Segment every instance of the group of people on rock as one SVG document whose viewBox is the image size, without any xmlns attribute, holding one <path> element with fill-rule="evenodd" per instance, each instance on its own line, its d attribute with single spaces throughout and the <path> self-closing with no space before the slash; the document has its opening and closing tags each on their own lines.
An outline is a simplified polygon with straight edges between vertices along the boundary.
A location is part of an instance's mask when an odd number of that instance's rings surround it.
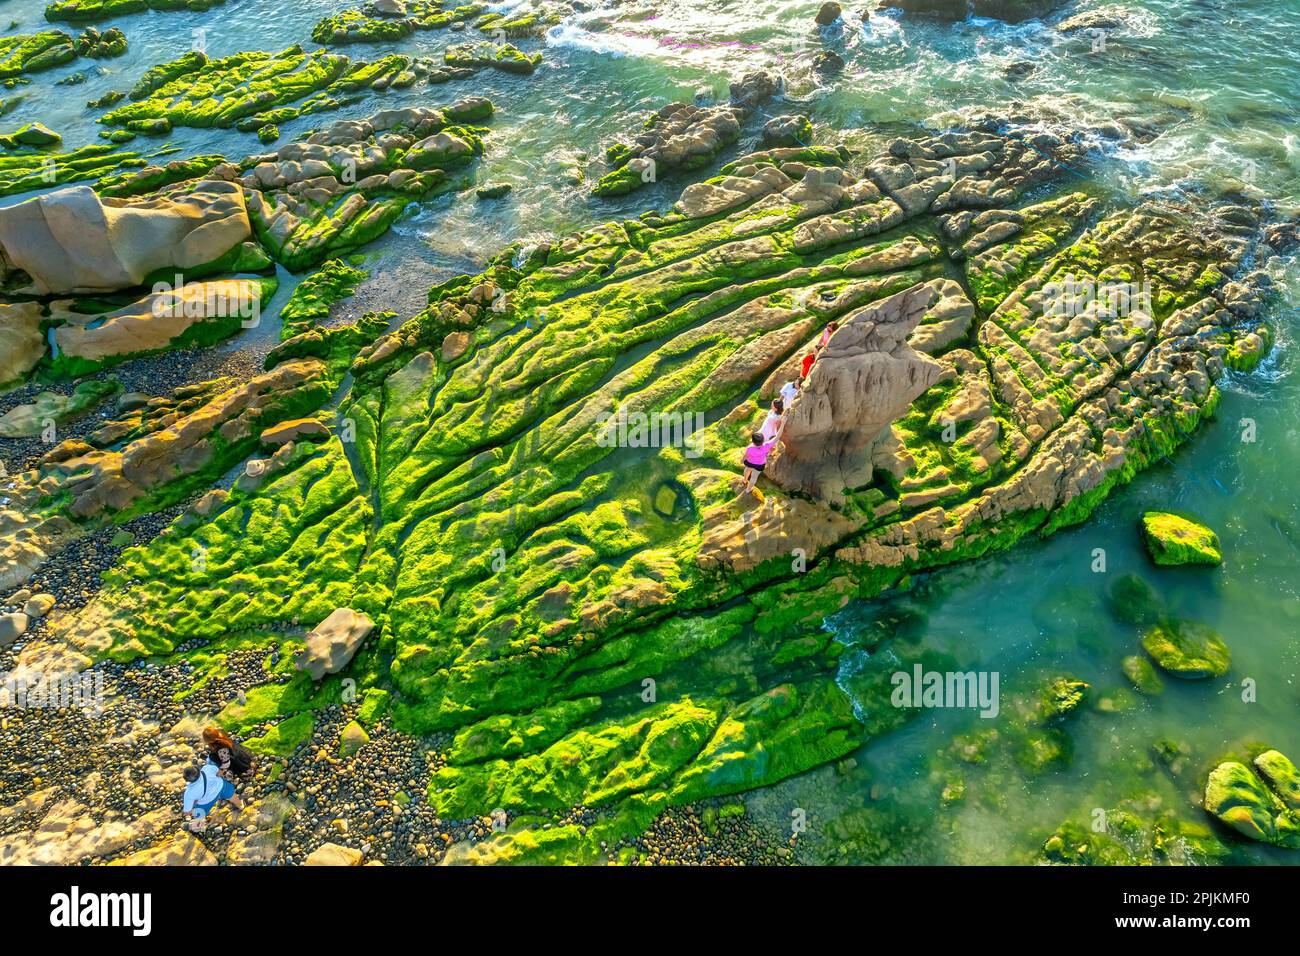
<svg viewBox="0 0 1300 956">
<path fill-rule="evenodd" d="M 228 733 L 216 727 L 206 727 L 202 733 L 204 757 L 201 765 L 188 765 L 182 773 L 186 783 L 182 796 L 182 815 L 188 819 L 188 828 L 194 832 L 201 832 L 206 828 L 208 815 L 220 801 L 229 802 L 236 811 L 243 809 L 244 804 L 236 793 L 236 783 L 248 777 L 253 770 L 254 755 L 244 746 L 235 742 Z"/>
<path fill-rule="evenodd" d="M 763 473 L 770 453 L 780 439 L 786 423 L 786 413 L 799 393 L 819 354 L 826 346 L 838 326 L 833 320 L 823 331 L 813 350 L 803 356 L 799 375 L 782 386 L 759 430 L 752 433 L 750 445 L 746 447 L 742 455 L 743 477 L 743 486 L 738 495 L 752 494 L 759 475 Z"/>
</svg>

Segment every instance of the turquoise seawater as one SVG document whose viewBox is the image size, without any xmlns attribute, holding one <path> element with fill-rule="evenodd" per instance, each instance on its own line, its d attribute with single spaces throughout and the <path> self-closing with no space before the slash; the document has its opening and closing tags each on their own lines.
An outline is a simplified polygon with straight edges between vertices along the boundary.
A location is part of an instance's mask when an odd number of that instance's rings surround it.
<svg viewBox="0 0 1300 956">
<path fill-rule="evenodd" d="M 948 779 L 933 769 L 954 735 L 1000 724 L 964 711 L 932 711 L 861 749 L 850 764 L 814 771 L 747 797 L 752 815 L 774 830 L 789 832 L 793 813 L 808 822 L 799 840 L 804 859 L 844 862 L 1007 863 L 1029 861 L 1055 826 L 1135 801 L 1200 822 L 1197 791 L 1207 770 L 1222 754 L 1259 741 L 1300 758 L 1300 509 L 1300 384 L 1294 350 L 1300 294 L 1294 260 L 1275 260 L 1270 267 L 1282 293 L 1272 315 L 1279 345 L 1260 370 L 1227 378 L 1218 417 L 1172 457 L 1118 492 L 1084 525 L 984 560 L 928 575 L 902 596 L 849 606 L 826 623 L 847 646 L 839 681 L 851 696 L 863 671 L 941 652 L 960 669 L 998 671 L 1004 699 L 1034 691 L 1045 676 L 1065 674 L 1091 683 L 1090 703 L 1067 724 L 1073 753 L 1066 765 L 1033 777 L 998 758 L 965 770 L 966 798 L 945 808 L 939 796 Z M 1038 99 L 1068 110 L 1084 124 L 1120 115 L 1158 120 L 1166 132 L 1139 150 L 1098 153 L 1092 174 L 1121 202 L 1238 192 L 1272 200 L 1285 215 L 1300 212 L 1300 7 L 1298 0 L 1153 0 L 1125 3 L 1131 23 L 1097 50 L 1088 35 L 1065 36 L 1039 20 L 1012 26 L 982 19 L 944 25 L 881 14 L 820 31 L 812 22 L 820 0 L 689 0 L 673 3 L 624 2 L 572 15 L 524 48 L 544 48 L 546 62 L 531 79 L 485 71 L 470 81 L 373 95 L 348 109 L 284 124 L 284 140 L 334 119 L 395 105 L 437 105 L 456 95 L 487 94 L 499 107 L 476 178 L 513 184 L 508 201 L 478 204 L 471 193 L 439 198 L 414 209 L 369 250 L 371 271 L 386 275 L 401 302 L 417 301 L 427 287 L 450 274 L 474 270 L 502 247 L 669 205 L 683 181 L 672 178 L 613 203 L 590 198 L 590 177 L 600 175 L 602 149 L 653 109 L 680 98 L 725 98 L 727 83 L 758 67 L 784 73 L 789 104 L 810 111 L 817 132 L 867 150 L 946 110 Z M 96 141 L 100 128 L 85 103 L 111 89 L 128 89 L 146 69 L 203 42 L 210 56 L 305 43 L 319 18 L 351 4 L 321 0 L 230 0 L 207 13 L 141 13 L 118 19 L 132 44 L 126 57 L 102 62 L 77 61 L 6 95 L 22 97 L 2 125 L 39 121 L 62 133 L 69 147 Z M 1213 624 L 1233 649 L 1233 670 L 1226 679 L 1194 684 L 1169 681 L 1159 697 L 1130 696 L 1117 713 L 1096 706 L 1126 686 L 1119 661 L 1139 651 L 1137 630 L 1110 615 L 1104 596 L 1125 572 L 1142 575 L 1176 614 Z M 1136 519 L 1149 507 L 1194 513 L 1219 532 L 1227 559 L 1218 570 L 1154 569 L 1141 550 Z M 187 153 L 220 152 L 232 158 L 264 151 L 253 135 L 229 130 L 177 130 L 169 140 Z M 343 48 L 358 60 L 396 51 L 437 55 L 460 36 L 439 30 L 394 43 Z M 0 13 L 15 33 L 44 28 L 42 1 L 7 0 Z M 1152 744 L 1165 736 L 1186 746 L 1186 768 L 1175 777 L 1151 761 Z M 827 46 L 844 56 L 846 69 L 835 77 L 817 77 L 811 59 Z M 1241 845 L 1235 859 L 1295 863 L 1297 854 Z M 77 70 L 89 73 L 85 84 L 59 88 L 52 81 Z M 1095 549 L 1106 551 L 1106 572 L 1093 571 Z M 1077 12 L 1109 5 L 1086 0 L 1065 9 Z M 1242 700 L 1246 679 L 1254 682 L 1254 700 Z M 1250 421 L 1256 440 L 1241 440 Z"/>
</svg>

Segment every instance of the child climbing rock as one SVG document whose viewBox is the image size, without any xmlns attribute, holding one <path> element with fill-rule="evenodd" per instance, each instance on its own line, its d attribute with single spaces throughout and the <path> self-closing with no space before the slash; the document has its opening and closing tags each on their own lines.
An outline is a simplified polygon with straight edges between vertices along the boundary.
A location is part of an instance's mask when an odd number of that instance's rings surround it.
<svg viewBox="0 0 1300 956">
<path fill-rule="evenodd" d="M 830 338 L 838 327 L 837 322 L 833 321 L 827 325 L 820 337 L 816 347 L 818 352 L 825 348 L 828 343 Z"/>
<path fill-rule="evenodd" d="M 801 370 L 801 378 L 806 379 L 816 359 L 815 353 L 811 352 L 803 356 Z"/>
<path fill-rule="evenodd" d="M 772 441 L 779 432 L 784 417 L 785 407 L 782 399 L 778 398 L 773 400 L 771 408 L 762 425 L 760 431 L 764 441 Z"/>
<path fill-rule="evenodd" d="M 801 389 L 804 377 L 800 376 L 785 383 L 781 388 L 779 394 L 782 401 L 787 408 L 790 406 L 799 393 Z"/>
<path fill-rule="evenodd" d="M 745 484 L 738 496 L 754 492 L 754 487 L 758 477 L 764 470 L 768 455 L 777 442 L 786 421 L 782 418 L 775 435 L 769 440 L 765 440 L 763 432 L 754 432 L 751 436 L 751 445 L 746 448 L 742 458 L 744 469 L 743 476 Z"/>
</svg>

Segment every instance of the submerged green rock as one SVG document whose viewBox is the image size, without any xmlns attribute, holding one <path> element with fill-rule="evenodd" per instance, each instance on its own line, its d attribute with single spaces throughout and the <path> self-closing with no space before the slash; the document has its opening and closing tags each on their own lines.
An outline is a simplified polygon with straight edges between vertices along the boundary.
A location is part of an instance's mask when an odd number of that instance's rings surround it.
<svg viewBox="0 0 1300 956">
<path fill-rule="evenodd" d="M 1141 518 L 1147 546 L 1155 563 L 1161 565 L 1205 564 L 1217 565 L 1223 562 L 1217 536 L 1213 531 L 1191 520 L 1172 514 L 1161 512 L 1148 512 Z"/>
<path fill-rule="evenodd" d="M 1201 679 L 1221 676 L 1227 673 L 1231 662 L 1231 652 L 1214 629 L 1200 623 L 1180 620 L 1167 620 L 1150 628 L 1143 636 L 1141 644 L 1162 669 L 1175 676 L 1186 679 Z"/>
<path fill-rule="evenodd" d="M 1211 772 L 1206 782 L 1204 800 L 1206 810 L 1226 825 L 1250 839 L 1292 849 L 1300 849 L 1300 817 L 1293 802 L 1295 795 L 1296 768 L 1276 750 L 1261 755 L 1265 764 L 1258 766 L 1263 779 L 1242 763 L 1231 761 L 1222 763 Z M 1270 788 L 1274 779 L 1279 780 L 1278 790 Z"/>
</svg>

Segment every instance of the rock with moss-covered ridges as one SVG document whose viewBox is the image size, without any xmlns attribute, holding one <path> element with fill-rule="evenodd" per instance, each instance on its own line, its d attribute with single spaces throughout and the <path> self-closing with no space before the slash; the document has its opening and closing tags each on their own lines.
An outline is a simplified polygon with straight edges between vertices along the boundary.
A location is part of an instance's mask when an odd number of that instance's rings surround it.
<svg viewBox="0 0 1300 956">
<path fill-rule="evenodd" d="M 1250 839 L 1292 849 L 1300 849 L 1300 815 L 1294 802 L 1295 767 L 1283 756 L 1274 750 L 1258 757 L 1253 768 L 1236 761 L 1227 761 L 1218 765 L 1210 774 L 1206 782 L 1204 800 L 1206 810 L 1225 824 Z M 1280 780 L 1275 790 L 1274 779 Z"/>
<path fill-rule="evenodd" d="M 67 63 L 77 58 L 78 52 L 74 39 L 63 31 L 51 30 L 34 34 L 0 37 L 0 79 L 8 78 L 42 71 Z"/>
<path fill-rule="evenodd" d="M 247 51 L 214 60 L 195 50 L 147 72 L 129 94 L 131 102 L 118 106 L 98 119 L 107 126 L 134 129 L 143 123 L 165 122 L 171 126 L 237 128 L 250 132 L 300 116 L 334 109 L 356 100 L 363 91 L 412 85 L 418 77 L 416 62 L 409 56 L 393 54 L 372 62 L 353 62 L 346 56 L 319 50 L 308 52 L 299 44 L 277 52 Z"/>
<path fill-rule="evenodd" d="M 490 67 L 509 73 L 529 75 L 534 72 L 543 60 L 542 52 L 526 53 L 509 43 L 498 45 L 488 42 L 450 46 L 444 53 L 444 61 L 448 66 L 466 68 Z"/>
<path fill-rule="evenodd" d="M 613 169 L 594 184 L 593 193 L 599 196 L 615 196 L 631 192 L 657 180 L 658 176 L 672 170 L 692 170 L 710 163 L 722 149 L 739 139 L 743 124 L 757 106 L 777 91 L 780 82 L 768 73 L 753 73 L 732 87 L 732 101 L 726 105 L 704 106 L 688 103 L 671 103 L 661 108 L 646 119 L 640 132 L 629 142 L 614 143 L 605 153 Z M 768 146 L 786 146 L 788 137 L 774 136 Z"/>
<path fill-rule="evenodd" d="M 480 127 L 468 125 L 493 114 L 492 104 L 486 99 L 471 96 L 439 109 L 420 107 L 386 110 L 366 119 L 340 121 L 300 142 L 285 145 L 273 154 L 249 158 L 237 168 L 223 167 L 220 174 L 237 178 L 248 193 L 250 216 L 257 236 L 276 260 L 293 270 L 315 265 L 331 255 L 357 247 L 382 234 L 410 203 L 442 189 L 465 188 L 472 184 L 455 173 L 457 169 L 475 160 L 484 150 Z"/>
<path fill-rule="evenodd" d="M 450 6 L 436 0 L 379 0 L 326 17 L 316 24 L 312 32 L 313 41 L 323 44 L 341 44 L 400 40 L 418 30 L 433 30 L 450 28 L 454 24 L 463 24 L 478 17 L 486 11 L 488 5 L 479 3 Z"/>
<path fill-rule="evenodd" d="M 1146 543 L 1153 560 L 1159 565 L 1176 565 L 1193 564 L 1218 565 L 1223 561 L 1217 535 L 1210 529 L 1189 519 L 1163 512 L 1146 512 L 1142 518 L 1142 526 Z"/>
<path fill-rule="evenodd" d="M 1186 441 L 1215 406 L 1228 342 L 1244 325 L 1222 302 L 1222 279 L 1239 272 L 1246 241 L 1153 207 L 1109 207 L 1064 170 L 1088 162 L 1076 128 L 1049 116 L 1033 127 L 1033 147 L 990 122 L 894 143 L 851 173 L 833 148 L 770 149 L 724 165 L 717 178 L 689 186 L 673 209 L 502 252 L 479 276 L 458 276 L 430 290 L 428 308 L 356 351 L 339 414 L 355 440 L 315 446 L 253 492 L 139 550 L 79 617 L 103 630 L 64 626 L 52 638 L 85 660 L 176 646 L 192 635 L 247 634 L 344 606 L 367 613 L 377 627 L 346 673 L 360 685 L 392 691 L 392 726 L 406 732 L 478 730 L 464 760 L 437 770 L 428 797 L 449 813 L 555 812 L 571 801 L 596 801 L 633 832 L 668 805 L 764 785 L 842 756 L 906 718 L 896 710 L 854 709 L 833 681 L 837 652 L 822 621 L 849 599 L 872 596 L 919 570 L 975 557 L 1082 520 L 1114 489 Z M 838 508 L 761 481 L 762 497 L 737 497 L 737 450 L 828 323 L 921 287 L 932 304 L 907 341 L 943 365 L 941 376 L 893 424 L 871 486 L 843 488 Z M 259 533 L 233 534 L 246 512 L 298 494 L 308 468 L 339 495 L 327 512 L 348 523 L 343 545 L 326 548 L 293 511 L 273 532 L 296 543 L 292 561 L 273 563 L 274 587 L 253 589 L 267 544 Z M 1025 730 L 1012 749 L 1034 773 L 1069 757 L 1062 716 L 1077 711 L 1081 687 L 1070 681 L 1025 696 Z M 1052 289 L 1067 277 L 1151 283 L 1150 311 L 1076 321 L 1052 309 Z M 590 836 L 512 826 L 494 850 L 597 858 Z M 183 621 L 170 614 L 182 593 L 204 595 Z M 285 694 L 275 710 L 283 720 L 312 706 Z M 563 703 L 599 697 L 601 709 L 576 717 Z M 202 542 L 209 570 L 194 573 L 186 558 Z M 455 331 L 466 339 L 444 359 L 443 342 Z"/>
<path fill-rule="evenodd" d="M 57 0 L 45 7 L 45 19 L 51 22 L 61 22 L 80 23 L 95 22 L 148 10 L 201 12 L 224 2 L 224 0 Z"/>
</svg>

